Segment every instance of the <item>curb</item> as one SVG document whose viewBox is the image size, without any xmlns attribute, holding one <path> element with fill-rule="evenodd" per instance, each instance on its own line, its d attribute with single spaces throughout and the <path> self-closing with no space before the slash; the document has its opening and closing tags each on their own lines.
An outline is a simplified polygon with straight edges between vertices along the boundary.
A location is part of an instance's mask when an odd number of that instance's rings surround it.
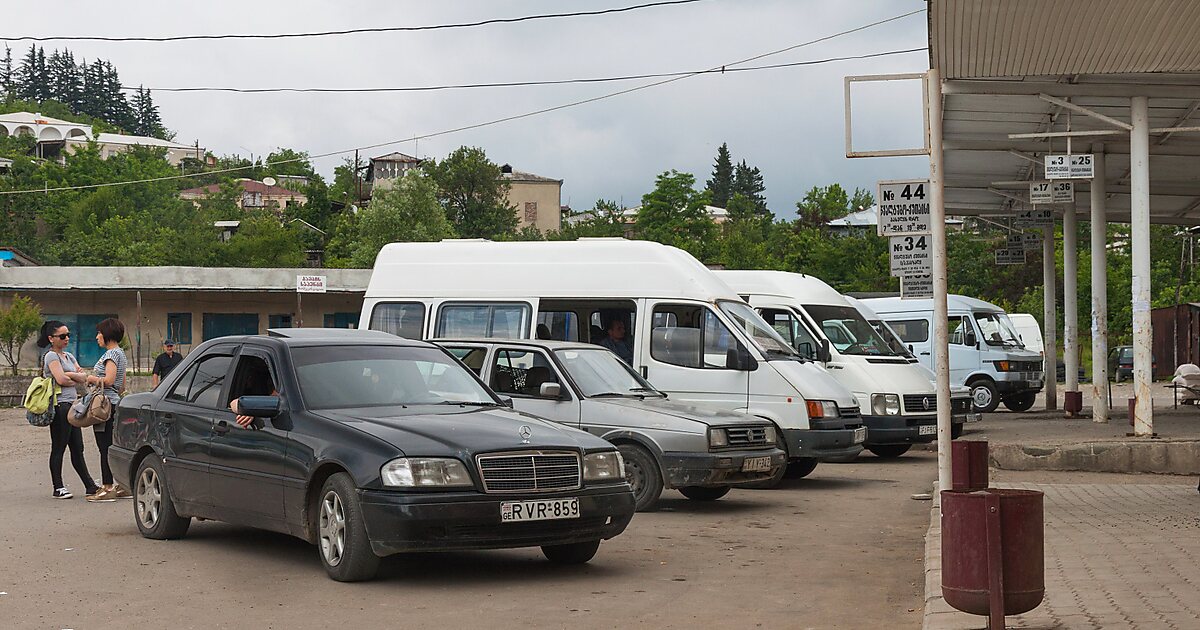
<svg viewBox="0 0 1200 630">
<path fill-rule="evenodd" d="M 1068 444 L 992 444 L 990 450 L 990 466 L 1003 470 L 1044 470 L 1191 475 L 1200 475 L 1200 440 L 1141 439 L 1137 440 L 1088 442 Z"/>
</svg>

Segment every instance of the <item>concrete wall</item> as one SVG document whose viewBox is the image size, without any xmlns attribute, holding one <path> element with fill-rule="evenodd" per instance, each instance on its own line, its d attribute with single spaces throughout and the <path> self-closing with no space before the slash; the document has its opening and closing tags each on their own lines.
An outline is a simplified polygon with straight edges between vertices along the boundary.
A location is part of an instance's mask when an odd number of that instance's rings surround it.
<svg viewBox="0 0 1200 630">
<path fill-rule="evenodd" d="M 323 327 L 326 314 L 361 312 L 363 293 L 344 293 L 302 294 L 301 311 L 297 313 L 297 292 L 213 291 L 182 290 L 178 291 L 142 290 L 141 343 L 137 344 L 137 291 L 19 291 L 19 293 L 36 301 L 45 315 L 88 315 L 115 314 L 126 326 L 126 336 L 135 347 L 141 363 L 135 362 L 135 351 L 128 353 L 132 364 L 149 370 L 149 363 L 161 350 L 161 342 L 166 337 L 168 313 L 191 313 L 191 343 L 180 342 L 179 349 L 185 354 L 203 341 L 203 313 L 236 313 L 257 314 L 259 333 L 266 332 L 271 315 L 291 315 L 294 323 L 301 320 L 303 328 Z M 21 367 L 36 368 L 38 352 L 31 340 L 22 351 Z M 80 341 L 90 340 L 96 332 L 92 330 L 71 330 Z M 7 307 L 11 302 L 14 291 L 0 292 L 0 306 Z"/>
<path fill-rule="evenodd" d="M 509 204 L 516 206 L 516 214 L 521 228 L 533 225 L 542 232 L 561 229 L 561 183 L 556 181 L 511 181 L 508 196 Z M 536 220 L 532 221 L 527 220 L 527 207 L 529 203 L 536 204 Z"/>
</svg>

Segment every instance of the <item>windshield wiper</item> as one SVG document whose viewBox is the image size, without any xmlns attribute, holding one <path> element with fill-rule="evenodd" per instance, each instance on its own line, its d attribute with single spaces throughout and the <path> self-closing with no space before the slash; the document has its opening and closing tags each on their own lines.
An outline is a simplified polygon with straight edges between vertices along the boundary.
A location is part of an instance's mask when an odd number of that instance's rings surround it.
<svg viewBox="0 0 1200 630">
<path fill-rule="evenodd" d="M 487 407 L 499 406 L 497 403 L 488 401 L 444 401 L 433 404 L 441 405 L 455 405 L 464 406 Z"/>
<path fill-rule="evenodd" d="M 631 389 L 628 391 L 635 392 L 645 392 L 645 393 L 657 396 L 666 397 L 665 393 L 659 391 L 652 387 L 636 387 Z"/>
<path fill-rule="evenodd" d="M 640 398 L 645 397 L 640 394 L 627 393 L 615 392 L 601 392 L 603 393 L 592 394 L 588 397 L 594 398 L 615 397 L 629 397 L 636 396 Z"/>
</svg>

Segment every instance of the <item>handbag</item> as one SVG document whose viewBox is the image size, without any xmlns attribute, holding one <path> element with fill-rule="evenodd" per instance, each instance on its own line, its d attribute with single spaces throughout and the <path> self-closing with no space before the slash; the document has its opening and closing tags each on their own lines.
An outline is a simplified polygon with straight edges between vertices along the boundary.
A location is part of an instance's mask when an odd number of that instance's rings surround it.
<svg viewBox="0 0 1200 630">
<path fill-rule="evenodd" d="M 38 427 L 48 427 L 54 420 L 57 398 L 60 388 L 53 378 L 41 376 L 34 378 L 27 390 L 23 405 L 26 409 L 26 417 L 29 424 Z M 39 367 L 43 367 L 45 358 L 44 353 L 39 362 Z"/>
<path fill-rule="evenodd" d="M 77 412 L 71 414 L 68 420 L 71 425 L 80 428 L 106 423 L 112 416 L 113 405 L 104 394 L 103 386 L 94 386 L 89 388 L 84 400 L 81 413 Z"/>
</svg>

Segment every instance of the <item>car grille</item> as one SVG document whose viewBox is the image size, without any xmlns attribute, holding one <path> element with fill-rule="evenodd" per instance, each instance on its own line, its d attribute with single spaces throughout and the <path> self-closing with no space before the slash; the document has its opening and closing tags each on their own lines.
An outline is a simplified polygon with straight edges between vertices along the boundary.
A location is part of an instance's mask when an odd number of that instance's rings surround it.
<svg viewBox="0 0 1200 630">
<path fill-rule="evenodd" d="M 934 413 L 937 409 L 936 395 L 932 393 L 927 394 L 907 394 L 903 396 L 904 410 L 909 413 Z"/>
<path fill-rule="evenodd" d="M 861 416 L 859 409 L 856 405 L 855 407 L 839 408 L 838 412 L 841 419 L 849 421 L 858 420 Z"/>
<path fill-rule="evenodd" d="M 1011 361 L 1009 364 L 1009 371 L 1018 372 L 1040 372 L 1043 368 L 1043 362 L 1039 361 Z"/>
<path fill-rule="evenodd" d="M 486 493 L 550 492 L 580 488 L 581 466 L 578 454 L 567 452 L 548 452 L 534 451 L 477 456 L 477 461 L 481 477 Z"/>
<path fill-rule="evenodd" d="M 761 446 L 767 444 L 767 426 L 756 426 L 754 427 L 726 427 L 725 430 L 728 436 L 728 442 L 730 446 Z"/>
<path fill-rule="evenodd" d="M 972 411 L 972 401 L 969 397 L 951 399 L 952 407 L 952 412 L 957 413 L 968 413 Z"/>
</svg>

